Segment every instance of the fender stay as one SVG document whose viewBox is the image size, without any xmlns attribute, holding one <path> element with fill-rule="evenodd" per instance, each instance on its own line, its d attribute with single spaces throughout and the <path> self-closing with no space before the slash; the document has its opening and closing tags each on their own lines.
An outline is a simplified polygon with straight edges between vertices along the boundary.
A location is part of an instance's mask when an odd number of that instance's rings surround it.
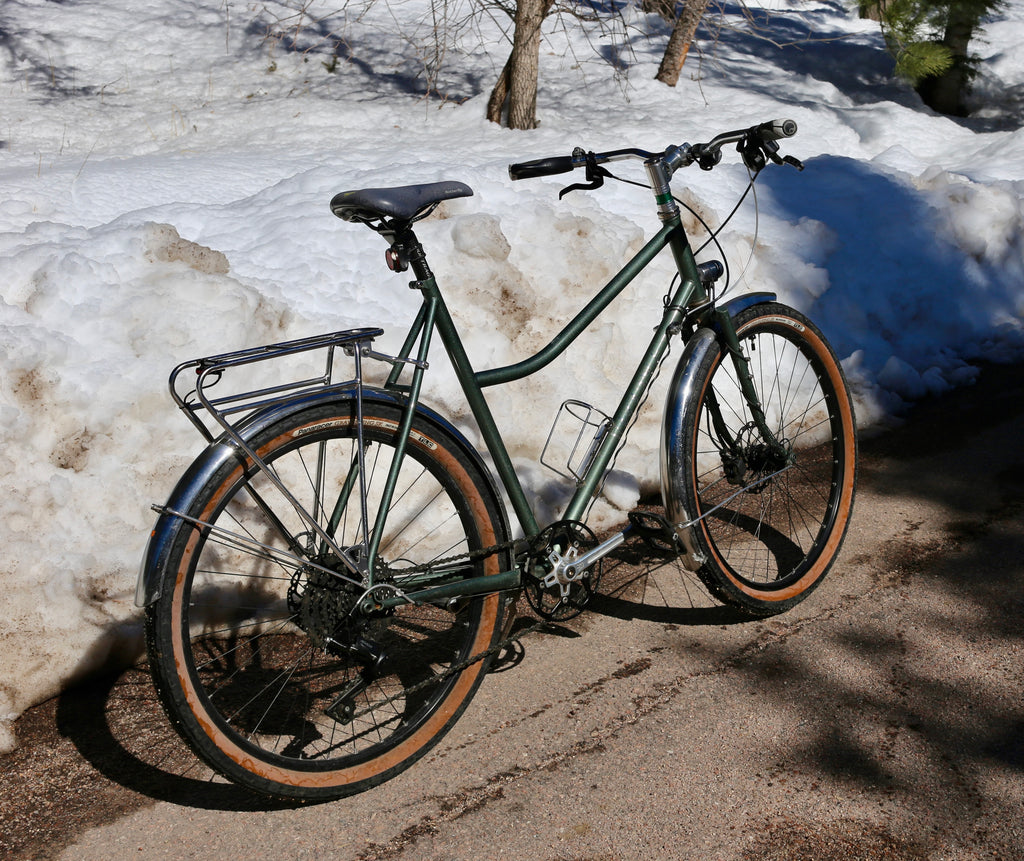
<svg viewBox="0 0 1024 861">
<path fill-rule="evenodd" d="M 713 350 L 718 349 L 719 335 L 714 327 L 701 327 L 689 338 L 670 382 L 663 415 L 660 456 L 661 486 L 666 519 L 674 531 L 681 549 L 680 560 L 688 570 L 697 571 L 706 560 L 696 541 L 692 522 L 695 513 L 686 511 L 683 502 L 686 477 L 684 466 L 686 459 L 682 418 L 696 398 L 700 398 L 698 371 L 705 357 Z M 753 305 L 776 301 L 775 293 L 759 292 L 739 296 L 721 306 L 732 318 Z"/>
<path fill-rule="evenodd" d="M 135 603 L 139 608 L 148 606 L 160 597 L 160 575 L 182 522 L 180 517 L 165 511 L 160 515 L 150 535 L 143 556 L 136 587 Z M 242 453 L 223 436 L 212 442 L 197 457 L 179 480 L 163 508 L 173 511 L 187 511 L 204 486 L 228 459 L 243 457 Z M 352 401 L 355 397 L 354 389 L 350 391 L 335 391 L 290 402 L 282 406 L 271 406 L 247 418 L 237 431 L 247 442 L 271 424 L 298 412 L 323 404 Z M 460 430 L 431 408 L 418 403 L 417 414 L 447 434 L 462 450 L 486 479 L 499 506 L 505 537 L 511 533 L 503 500 L 493 476 L 480 454 Z M 405 399 L 402 395 L 380 389 L 363 386 L 362 396 L 364 405 L 375 403 L 403 407 Z"/>
</svg>

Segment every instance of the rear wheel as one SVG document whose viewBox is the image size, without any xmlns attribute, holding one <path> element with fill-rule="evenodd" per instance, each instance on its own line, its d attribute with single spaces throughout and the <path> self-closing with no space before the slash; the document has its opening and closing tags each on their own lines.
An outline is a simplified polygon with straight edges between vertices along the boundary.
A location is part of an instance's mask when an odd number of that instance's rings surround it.
<svg viewBox="0 0 1024 861">
<path fill-rule="evenodd" d="M 735 319 L 738 337 L 771 435 L 766 439 L 743 396 L 732 358 L 720 349 L 707 352 L 697 373 L 699 397 L 691 401 L 682 422 L 685 444 L 685 506 L 691 517 L 700 518 L 694 533 L 706 560 L 698 573 L 716 596 L 757 616 L 784 611 L 806 597 L 821 581 L 837 557 L 851 516 L 857 465 L 857 448 L 854 412 L 842 370 L 831 349 L 815 326 L 800 313 L 778 303 L 763 303 L 744 310 Z"/>
<path fill-rule="evenodd" d="M 182 736 L 202 759 L 227 778 L 265 794 L 313 800 L 334 798 L 371 788 L 410 766 L 450 729 L 472 698 L 489 664 L 482 656 L 495 642 L 501 619 L 499 594 L 436 605 L 404 605 L 368 618 L 354 609 L 366 591 L 262 472 L 236 458 L 220 467 L 184 514 L 162 574 L 161 597 L 149 610 L 147 629 L 151 666 L 164 705 Z M 416 416 L 387 518 L 378 563 L 379 595 L 413 588 L 413 580 L 493 575 L 509 567 L 504 555 L 465 555 L 505 541 L 504 521 L 490 483 L 459 444 L 432 422 Z M 346 550 L 359 547 L 364 535 L 356 457 L 356 426 L 352 404 L 338 401 L 289 416 L 256 435 L 250 445 L 307 511 Z M 400 410 L 373 403 L 364 409 L 365 479 L 369 521 L 373 523 L 396 445 Z"/>
</svg>

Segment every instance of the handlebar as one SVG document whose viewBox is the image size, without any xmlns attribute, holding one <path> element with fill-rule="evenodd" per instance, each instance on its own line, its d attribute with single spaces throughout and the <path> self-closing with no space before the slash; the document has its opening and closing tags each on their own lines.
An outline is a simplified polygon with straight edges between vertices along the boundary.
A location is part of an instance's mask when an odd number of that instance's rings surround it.
<svg viewBox="0 0 1024 861">
<path fill-rule="evenodd" d="M 768 159 L 780 164 L 787 163 L 802 168 L 801 164 L 792 157 L 779 158 L 777 141 L 794 136 L 798 130 L 796 122 L 789 119 L 779 119 L 762 123 L 746 129 L 722 133 L 706 143 L 673 145 L 661 153 L 652 153 L 637 149 L 624 149 L 598 154 L 585 152 L 578 147 L 571 156 L 548 157 L 509 165 L 509 177 L 516 180 L 566 173 L 583 166 L 592 167 L 602 163 L 632 157 L 647 161 L 662 160 L 669 177 L 679 168 L 688 166 L 696 162 L 705 170 L 711 170 L 721 159 L 721 148 L 731 143 L 736 143 L 745 163 L 753 170 L 761 170 Z"/>
<path fill-rule="evenodd" d="M 797 133 L 797 125 L 795 121 L 788 119 L 782 120 L 775 120 L 764 123 L 758 126 L 757 129 L 762 138 L 766 140 L 775 140 L 792 137 Z"/>
<path fill-rule="evenodd" d="M 559 156 L 538 159 L 521 163 L 509 165 L 509 175 L 512 180 L 517 180 L 566 173 L 571 171 L 578 166 L 571 157 Z"/>
</svg>

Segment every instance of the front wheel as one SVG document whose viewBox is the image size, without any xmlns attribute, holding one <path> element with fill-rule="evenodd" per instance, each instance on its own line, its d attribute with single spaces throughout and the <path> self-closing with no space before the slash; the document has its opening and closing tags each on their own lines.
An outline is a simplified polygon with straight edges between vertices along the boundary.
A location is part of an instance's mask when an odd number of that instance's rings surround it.
<svg viewBox="0 0 1024 861">
<path fill-rule="evenodd" d="M 180 734 L 207 764 L 230 779 L 267 795 L 323 801 L 365 790 L 397 774 L 421 757 L 458 719 L 485 674 L 501 622 L 500 594 L 422 605 L 407 604 L 368 616 L 358 610 L 365 586 L 345 568 L 264 474 L 239 455 L 222 464 L 183 513 L 162 572 L 161 597 L 148 609 L 147 634 L 151 667 L 160 697 Z M 417 415 L 410 432 L 380 544 L 376 581 L 385 595 L 467 577 L 493 576 L 510 565 L 506 553 L 475 553 L 507 540 L 497 497 L 472 456 L 440 426 Z M 367 404 L 363 423 L 365 468 L 359 476 L 355 411 L 351 401 L 336 401 L 294 413 L 259 432 L 249 445 L 340 548 L 357 556 L 367 528 L 378 519 L 380 494 L 395 456 L 401 410 L 386 404 Z"/>
<path fill-rule="evenodd" d="M 782 304 L 764 302 L 740 312 L 733 322 L 765 420 L 760 423 L 742 394 L 735 362 L 725 349 L 708 350 L 696 374 L 698 396 L 689 401 L 682 419 L 684 470 L 683 502 L 690 516 L 698 520 L 694 534 L 705 560 L 699 572 L 708 588 L 721 600 L 759 616 L 782 612 L 804 599 L 821 581 L 837 557 L 851 516 L 857 467 L 857 445 L 854 412 L 841 366 L 821 333 L 806 317 Z"/>
</svg>

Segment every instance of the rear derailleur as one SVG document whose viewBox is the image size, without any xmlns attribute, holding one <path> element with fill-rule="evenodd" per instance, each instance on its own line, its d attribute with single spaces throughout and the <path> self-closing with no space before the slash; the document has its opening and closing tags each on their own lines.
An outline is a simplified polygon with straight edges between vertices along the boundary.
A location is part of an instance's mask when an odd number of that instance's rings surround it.
<svg viewBox="0 0 1024 861">
<path fill-rule="evenodd" d="M 324 710 L 329 717 L 341 724 L 349 724 L 354 716 L 356 698 L 379 676 L 387 655 L 378 643 L 364 636 L 365 618 L 355 610 L 362 594 L 357 585 L 333 575 L 322 566 L 303 566 L 294 573 L 287 597 L 288 607 L 296 624 L 305 631 L 314 646 L 328 654 L 354 661 L 360 667 L 359 671 Z"/>
</svg>

